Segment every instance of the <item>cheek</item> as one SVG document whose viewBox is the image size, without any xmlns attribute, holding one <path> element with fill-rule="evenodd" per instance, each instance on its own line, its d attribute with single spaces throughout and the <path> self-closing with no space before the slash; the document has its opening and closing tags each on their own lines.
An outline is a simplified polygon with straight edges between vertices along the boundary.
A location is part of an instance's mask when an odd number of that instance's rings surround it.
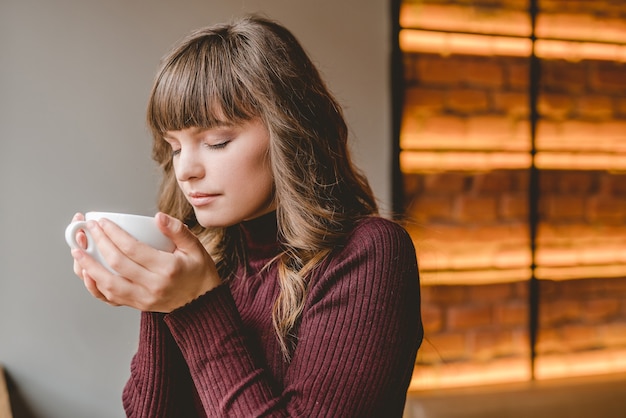
<svg viewBox="0 0 626 418">
<path fill-rule="evenodd" d="M 239 176 L 238 181 L 241 182 L 242 186 L 247 189 L 249 193 L 253 193 L 261 199 L 265 199 L 268 194 L 273 194 L 274 188 L 274 180 L 270 165 L 266 156 L 254 158 L 248 161 L 247 168 L 248 169 L 233 173 L 234 176 Z"/>
<path fill-rule="evenodd" d="M 259 174 L 259 178 L 261 182 L 265 184 L 267 188 L 274 189 L 274 181 L 273 174 L 271 169 L 270 162 L 268 157 L 264 155 L 263 157 L 259 158 L 257 163 L 258 165 L 257 171 Z"/>
<path fill-rule="evenodd" d="M 240 169 L 243 167 L 239 167 L 239 169 L 230 167 L 222 171 L 223 178 L 230 183 L 235 183 L 239 184 L 241 188 L 250 191 L 264 192 L 268 188 L 273 188 L 273 177 L 271 172 L 267 165 L 258 163 L 260 164 L 247 165 L 245 169 Z"/>
<path fill-rule="evenodd" d="M 176 178 L 178 176 L 180 168 L 180 166 L 179 162 L 177 158 L 172 158 L 171 166 L 172 168 L 172 176 L 173 174 Z"/>
</svg>

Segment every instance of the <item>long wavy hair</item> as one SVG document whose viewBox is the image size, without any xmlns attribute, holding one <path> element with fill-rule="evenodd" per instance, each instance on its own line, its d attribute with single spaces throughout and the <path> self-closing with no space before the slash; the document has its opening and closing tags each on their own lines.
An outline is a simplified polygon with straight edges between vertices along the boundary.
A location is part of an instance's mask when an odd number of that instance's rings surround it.
<svg viewBox="0 0 626 418">
<path fill-rule="evenodd" d="M 232 279 L 238 265 L 247 259 L 237 227 L 205 228 L 197 223 L 193 210 L 178 186 L 173 168 L 170 148 L 163 139 L 164 132 L 192 127 L 209 128 L 225 118 L 235 123 L 259 118 L 268 129 L 270 138 L 269 155 L 274 181 L 278 231 L 281 253 L 272 261 L 278 264 L 279 295 L 273 306 L 272 318 L 277 337 L 285 357 L 289 359 L 296 341 L 294 334 L 305 300 L 310 274 L 345 237 L 358 219 L 378 213 L 377 204 L 366 178 L 351 162 L 348 146 L 348 130 L 340 107 L 304 50 L 292 33 L 278 23 L 252 14 L 231 23 L 202 28 L 189 34 L 163 58 L 152 89 L 147 110 L 147 121 L 153 135 L 153 157 L 163 170 L 159 202 L 159 210 L 185 221 L 202 242 L 215 261 L 223 280 Z"/>
</svg>

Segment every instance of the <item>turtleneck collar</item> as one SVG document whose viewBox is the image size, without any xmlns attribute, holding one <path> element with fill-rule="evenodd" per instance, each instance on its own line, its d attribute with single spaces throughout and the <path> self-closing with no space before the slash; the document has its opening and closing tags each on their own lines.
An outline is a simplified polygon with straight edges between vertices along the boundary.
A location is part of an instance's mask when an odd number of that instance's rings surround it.
<svg viewBox="0 0 626 418">
<path fill-rule="evenodd" d="M 248 251 L 248 257 L 252 258 L 267 257 L 272 257 L 276 255 L 279 247 L 277 236 L 277 222 L 276 211 L 272 211 L 257 218 L 247 221 L 241 222 L 240 227 L 245 245 Z"/>
</svg>

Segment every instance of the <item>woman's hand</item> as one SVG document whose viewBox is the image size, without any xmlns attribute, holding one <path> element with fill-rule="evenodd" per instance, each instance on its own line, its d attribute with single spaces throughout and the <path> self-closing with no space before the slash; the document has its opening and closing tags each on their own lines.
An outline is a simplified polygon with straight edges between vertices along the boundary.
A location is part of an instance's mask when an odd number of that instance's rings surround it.
<svg viewBox="0 0 626 418">
<path fill-rule="evenodd" d="M 89 221 L 87 227 L 96 245 L 107 262 L 118 274 L 113 274 L 81 249 L 71 250 L 75 260 L 74 271 L 83 281 L 86 287 L 93 296 L 115 306 L 124 305 L 144 311 L 169 312 L 188 303 L 221 284 L 214 262 L 200 242 L 182 222 L 163 213 L 158 213 L 155 217 L 159 229 L 174 242 L 176 249 L 171 253 L 160 251 L 140 242 L 109 220 Z M 81 246 L 87 243 L 83 236 L 84 242 L 78 241 Z M 79 220 L 80 215 L 76 215 L 74 220 Z"/>
<path fill-rule="evenodd" d="M 83 230 L 78 230 L 76 234 L 76 241 L 81 248 L 86 250 L 87 246 L 87 240 L 86 235 Z M 73 270 L 76 275 L 83 280 L 82 273 L 82 269 L 75 259 L 73 265 Z M 72 222 L 84 221 L 84 215 L 81 213 L 76 213 L 72 219 Z"/>
<path fill-rule="evenodd" d="M 99 299 L 106 301 L 106 299 L 97 289 L 92 279 L 84 274 L 85 271 L 81 265 L 74 258 L 73 266 L 73 270 L 76 275 L 82 280 L 87 289 L 89 289 L 90 293 Z M 88 244 L 86 235 L 83 230 L 78 230 L 76 234 L 76 241 L 81 249 L 86 249 Z M 86 219 L 82 213 L 76 213 L 72 219 L 72 222 L 84 221 Z"/>
</svg>

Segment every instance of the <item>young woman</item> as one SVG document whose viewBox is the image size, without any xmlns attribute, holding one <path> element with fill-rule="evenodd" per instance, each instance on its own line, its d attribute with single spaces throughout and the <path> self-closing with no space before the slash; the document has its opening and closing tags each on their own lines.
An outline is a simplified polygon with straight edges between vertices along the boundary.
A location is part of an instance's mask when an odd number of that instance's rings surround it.
<svg viewBox="0 0 626 418">
<path fill-rule="evenodd" d="M 174 253 L 164 253 L 137 242 L 109 221 L 90 222 L 88 227 L 106 260 L 120 275 L 113 275 L 81 250 L 73 250 L 74 270 L 94 296 L 110 304 L 130 306 L 142 311 L 139 345 L 123 395 L 123 404 L 130 417 L 263 416 L 343 417 L 362 416 L 401 416 L 416 355 L 422 339 L 418 269 L 411 239 L 402 227 L 377 215 L 377 205 L 366 180 L 349 158 L 346 125 L 340 108 L 300 44 L 288 30 L 276 23 L 253 15 L 232 23 L 201 29 L 190 34 L 164 58 L 149 99 L 148 122 L 154 137 L 153 155 L 164 174 L 156 220 L 161 230 L 177 244 Z"/>
</svg>

